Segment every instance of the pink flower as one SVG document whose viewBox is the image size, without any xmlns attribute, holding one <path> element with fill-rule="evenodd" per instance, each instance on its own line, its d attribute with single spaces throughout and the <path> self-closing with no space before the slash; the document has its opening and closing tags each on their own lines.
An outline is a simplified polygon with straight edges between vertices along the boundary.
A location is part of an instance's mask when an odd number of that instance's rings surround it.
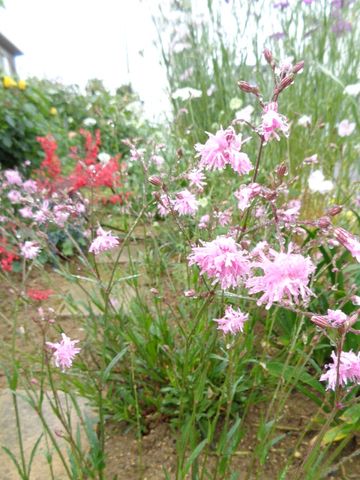
<svg viewBox="0 0 360 480">
<path fill-rule="evenodd" d="M 224 334 L 230 333 L 234 335 L 239 332 L 243 332 L 244 323 L 248 320 L 248 314 L 242 313 L 240 309 L 234 310 L 231 306 L 227 306 L 225 312 L 224 317 L 217 319 L 213 320 L 218 323 L 217 330 L 222 330 Z"/>
<path fill-rule="evenodd" d="M 163 156 L 154 154 L 154 155 L 151 156 L 150 161 L 154 164 L 159 168 L 161 168 L 165 162 L 164 158 Z"/>
<path fill-rule="evenodd" d="M 356 355 L 353 351 L 346 352 L 342 351 L 340 356 L 339 375 L 339 386 L 344 387 L 349 381 L 360 385 L 360 351 Z M 335 352 L 332 352 L 331 356 L 333 363 L 325 365 L 328 371 L 320 377 L 320 381 L 327 381 L 328 383 L 326 389 L 335 391 L 337 382 L 337 376 L 338 358 Z"/>
<path fill-rule="evenodd" d="M 334 229 L 334 233 L 336 238 L 351 254 L 360 264 L 360 244 L 359 240 L 349 232 L 342 228 L 338 227 Z"/>
<path fill-rule="evenodd" d="M 220 282 L 221 288 L 225 289 L 238 286 L 241 279 L 248 274 L 250 267 L 246 253 L 238 245 L 233 238 L 219 235 L 216 239 L 210 242 L 202 242 L 202 247 L 193 247 L 192 252 L 188 257 L 190 266 L 195 264 L 199 266 L 201 274 L 205 274 L 214 279 L 213 284 Z"/>
<path fill-rule="evenodd" d="M 22 186 L 22 180 L 21 176 L 17 170 L 6 170 L 5 169 L 4 174 L 8 183 L 12 185 Z"/>
<path fill-rule="evenodd" d="M 197 188 L 198 188 L 201 192 L 206 184 L 205 179 L 206 178 L 202 170 L 198 169 L 193 169 L 187 174 L 187 178 L 190 182 L 190 186 L 193 186 Z"/>
<path fill-rule="evenodd" d="M 41 248 L 36 242 L 32 241 L 25 241 L 20 247 L 20 251 L 22 256 L 27 259 L 32 260 L 36 258 L 40 252 Z"/>
<path fill-rule="evenodd" d="M 286 117 L 278 113 L 278 107 L 277 102 L 271 102 L 263 109 L 262 122 L 260 128 L 260 132 L 264 137 L 265 142 L 267 142 L 273 138 L 280 140 L 277 130 L 279 130 L 287 137 L 289 133 L 289 128 Z"/>
<path fill-rule="evenodd" d="M 22 197 L 20 193 L 21 192 L 19 192 L 15 190 L 10 190 L 7 195 L 7 196 L 10 201 L 10 202 L 14 204 L 19 203 L 22 201 Z"/>
<path fill-rule="evenodd" d="M 160 216 L 164 217 L 169 214 L 173 205 L 173 201 L 167 194 L 163 194 L 160 196 L 160 200 L 158 204 L 158 209 Z"/>
<path fill-rule="evenodd" d="M 217 131 L 215 135 L 208 133 L 209 138 L 205 144 L 196 144 L 195 148 L 197 152 L 197 156 L 200 156 L 200 166 L 209 170 L 222 170 L 229 164 L 232 166 L 233 170 L 241 174 L 245 174 L 254 168 L 253 167 L 248 157 L 245 153 L 240 152 L 242 145 L 241 136 L 236 134 L 233 127 L 229 127 L 225 130 L 221 129 Z"/>
<path fill-rule="evenodd" d="M 257 196 L 261 191 L 261 187 L 259 184 L 255 183 L 251 183 L 248 185 L 241 185 L 239 189 L 234 194 L 238 201 L 238 208 L 242 211 L 244 211 L 250 204 L 251 200 Z"/>
<path fill-rule="evenodd" d="M 53 221 L 54 219 L 54 223 L 60 227 L 64 227 L 66 222 L 69 218 L 70 214 L 66 205 L 56 205 L 53 210 L 54 216 Z"/>
<path fill-rule="evenodd" d="M 336 328 L 343 325 L 348 320 L 348 316 L 340 310 L 334 310 L 328 309 L 327 315 L 314 315 L 311 319 L 315 324 L 323 328 L 330 327 Z"/>
<path fill-rule="evenodd" d="M 279 220 L 284 221 L 282 222 L 289 223 L 296 222 L 300 214 L 301 205 L 301 201 L 294 199 L 296 200 L 292 200 L 282 209 L 278 209 L 277 213 Z"/>
<path fill-rule="evenodd" d="M 221 212 L 217 212 L 216 216 L 218 219 L 219 224 L 224 227 L 230 223 L 232 215 L 232 213 L 231 209 L 227 209 L 227 210 Z"/>
<path fill-rule="evenodd" d="M 33 180 L 29 179 L 23 183 L 23 187 L 26 193 L 30 193 L 28 194 L 35 193 L 37 190 L 37 183 Z"/>
<path fill-rule="evenodd" d="M 55 365 L 65 371 L 66 368 L 71 368 L 74 357 L 82 350 L 74 345 L 80 341 L 78 340 L 72 340 L 63 333 L 62 334 L 62 339 L 60 343 L 56 343 L 46 342 L 46 345 L 52 349 L 55 363 Z"/>
<path fill-rule="evenodd" d="M 203 229 L 207 227 L 208 223 L 210 220 L 210 215 L 206 214 L 207 215 L 203 215 L 200 219 L 198 226 L 199 229 Z"/>
<path fill-rule="evenodd" d="M 27 206 L 20 209 L 19 210 L 20 215 L 24 218 L 28 218 L 28 219 L 33 217 L 33 213 L 31 208 Z"/>
<path fill-rule="evenodd" d="M 33 219 L 40 225 L 46 222 L 49 218 L 50 213 L 49 208 L 49 201 L 47 200 L 46 199 L 43 203 L 41 208 L 33 214 Z"/>
<path fill-rule="evenodd" d="M 347 119 L 345 119 L 339 123 L 338 126 L 338 133 L 340 137 L 350 136 L 353 132 L 355 130 L 356 124 L 353 122 L 349 122 L 349 120 Z"/>
<path fill-rule="evenodd" d="M 90 253 L 94 253 L 96 255 L 102 252 L 107 251 L 117 246 L 118 246 L 119 242 L 117 237 L 113 236 L 111 231 L 105 231 L 100 226 L 97 230 L 97 237 L 93 241 L 90 246 L 89 251 Z"/>
<path fill-rule="evenodd" d="M 297 304 L 301 296 L 305 302 L 311 294 L 313 295 L 312 291 L 307 287 L 310 275 L 314 272 L 315 267 L 310 259 L 299 254 L 291 254 L 291 245 L 287 253 L 281 253 L 269 248 L 269 259 L 262 250 L 257 251 L 260 258 L 260 262 L 254 262 L 252 267 L 259 268 L 264 272 L 263 276 L 254 276 L 248 279 L 247 286 L 251 294 L 262 292 L 264 293 L 257 302 L 260 305 L 266 302 L 266 309 L 269 309 L 274 302 L 281 302 L 287 299 L 291 302 L 292 298 Z"/>
<path fill-rule="evenodd" d="M 190 191 L 185 189 L 183 191 L 176 193 L 176 197 L 174 201 L 174 210 L 178 212 L 180 216 L 181 215 L 193 215 L 198 209 L 198 202 L 195 197 Z"/>
</svg>

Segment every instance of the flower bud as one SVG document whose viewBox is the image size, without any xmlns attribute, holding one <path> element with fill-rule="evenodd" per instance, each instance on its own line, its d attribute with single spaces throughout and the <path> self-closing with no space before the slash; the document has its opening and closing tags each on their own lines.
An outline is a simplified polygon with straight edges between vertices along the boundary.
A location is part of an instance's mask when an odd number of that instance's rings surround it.
<svg viewBox="0 0 360 480">
<path fill-rule="evenodd" d="M 160 177 L 153 175 L 148 178 L 149 183 L 150 183 L 155 186 L 160 187 L 162 186 L 162 179 L 161 181 Z"/>
<path fill-rule="evenodd" d="M 279 94 L 294 82 L 294 76 L 295 75 L 291 74 L 282 79 L 279 85 L 276 87 L 275 92 L 277 95 Z"/>
<path fill-rule="evenodd" d="M 287 167 L 285 163 L 281 163 L 276 169 L 276 173 L 280 179 L 287 175 L 288 171 Z"/>
<path fill-rule="evenodd" d="M 274 62 L 273 58 L 272 53 L 269 49 L 265 48 L 263 52 L 265 59 L 270 66 L 272 67 L 274 66 Z"/>
<path fill-rule="evenodd" d="M 257 95 L 259 95 L 260 92 L 258 87 L 253 85 L 250 85 L 248 82 L 244 81 L 239 81 L 238 83 L 238 87 L 243 91 L 247 93 L 251 93 Z"/>
<path fill-rule="evenodd" d="M 293 67 L 292 72 L 295 74 L 299 73 L 304 67 L 304 61 L 301 61 L 299 62 Z"/>
<path fill-rule="evenodd" d="M 333 216 L 335 216 L 342 212 L 342 206 L 336 205 L 335 205 L 332 207 L 327 211 L 328 215 Z"/>
<path fill-rule="evenodd" d="M 179 159 L 183 157 L 183 150 L 182 148 L 178 148 L 176 151 L 177 156 Z"/>
<path fill-rule="evenodd" d="M 317 223 L 318 226 L 323 229 L 327 229 L 331 224 L 331 220 L 327 217 L 323 217 L 319 219 Z"/>
</svg>

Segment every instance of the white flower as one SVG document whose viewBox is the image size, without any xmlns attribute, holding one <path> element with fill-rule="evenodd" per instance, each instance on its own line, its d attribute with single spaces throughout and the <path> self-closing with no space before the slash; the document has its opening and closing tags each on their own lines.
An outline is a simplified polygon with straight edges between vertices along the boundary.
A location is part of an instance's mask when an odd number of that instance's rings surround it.
<svg viewBox="0 0 360 480">
<path fill-rule="evenodd" d="M 310 126 L 312 121 L 312 117 L 308 115 L 302 115 L 298 120 L 298 125 L 304 127 Z"/>
<path fill-rule="evenodd" d="M 95 119 L 90 117 L 89 117 L 85 119 L 84 118 L 83 123 L 84 125 L 90 127 L 88 126 L 93 126 L 97 123 Z"/>
<path fill-rule="evenodd" d="M 353 132 L 355 130 L 356 124 L 353 122 L 349 122 L 349 120 L 347 119 L 343 119 L 338 125 L 338 133 L 340 137 L 350 136 Z"/>
<path fill-rule="evenodd" d="M 198 98 L 202 96 L 202 92 L 199 90 L 189 87 L 183 87 L 185 88 L 180 88 L 176 90 L 176 91 L 172 93 L 172 98 L 175 100 L 179 99 L 184 100 L 186 100 L 192 98 Z"/>
<path fill-rule="evenodd" d="M 359 95 L 360 91 L 360 81 L 359 83 L 347 85 L 344 90 L 344 93 L 350 95 L 355 96 Z"/>
<path fill-rule="evenodd" d="M 254 110 L 254 107 L 251 105 L 249 105 L 236 112 L 236 119 L 239 120 L 245 121 L 250 123 L 251 121 L 251 116 Z"/>
<path fill-rule="evenodd" d="M 314 170 L 310 175 L 308 179 L 308 183 L 309 187 L 312 192 L 326 193 L 330 191 L 334 188 L 333 182 L 329 180 L 325 180 L 324 173 L 320 170 Z"/>
<path fill-rule="evenodd" d="M 111 157 L 112 156 L 105 152 L 102 152 L 98 154 L 98 160 L 104 165 L 105 165 L 110 161 Z"/>
</svg>

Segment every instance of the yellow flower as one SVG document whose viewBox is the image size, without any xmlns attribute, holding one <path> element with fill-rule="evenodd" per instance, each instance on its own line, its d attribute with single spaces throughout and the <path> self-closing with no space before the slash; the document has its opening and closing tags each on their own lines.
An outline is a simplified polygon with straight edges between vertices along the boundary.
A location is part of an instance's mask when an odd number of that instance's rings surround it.
<svg viewBox="0 0 360 480">
<path fill-rule="evenodd" d="M 27 87 L 26 81 L 24 80 L 19 80 L 18 83 L 18 88 L 21 90 L 25 90 Z"/>
<path fill-rule="evenodd" d="M 58 112 L 57 111 L 56 107 L 51 107 L 50 110 L 50 114 L 54 116 L 56 116 Z"/>
<path fill-rule="evenodd" d="M 8 76 L 4 76 L 3 79 L 3 84 L 4 88 L 12 88 L 17 86 L 17 84 L 15 80 Z"/>
</svg>

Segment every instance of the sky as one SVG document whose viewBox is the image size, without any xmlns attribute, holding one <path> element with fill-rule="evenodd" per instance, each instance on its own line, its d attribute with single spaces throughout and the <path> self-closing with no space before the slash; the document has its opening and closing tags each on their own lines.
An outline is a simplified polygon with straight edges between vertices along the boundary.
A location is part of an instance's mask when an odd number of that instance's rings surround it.
<svg viewBox="0 0 360 480">
<path fill-rule="evenodd" d="M 151 17 L 156 11 L 157 0 L 5 0 L 5 8 L 0 9 L 0 31 L 25 54 L 17 58 L 17 69 L 20 77 L 37 76 L 41 78 L 56 79 L 68 84 L 74 83 L 84 87 L 89 78 L 99 78 L 103 80 L 106 87 L 113 90 L 122 84 L 131 82 L 135 90 L 144 101 L 146 113 L 156 116 L 156 110 L 165 102 L 166 75 L 159 62 L 159 54 L 154 44 L 156 33 Z"/>
</svg>

